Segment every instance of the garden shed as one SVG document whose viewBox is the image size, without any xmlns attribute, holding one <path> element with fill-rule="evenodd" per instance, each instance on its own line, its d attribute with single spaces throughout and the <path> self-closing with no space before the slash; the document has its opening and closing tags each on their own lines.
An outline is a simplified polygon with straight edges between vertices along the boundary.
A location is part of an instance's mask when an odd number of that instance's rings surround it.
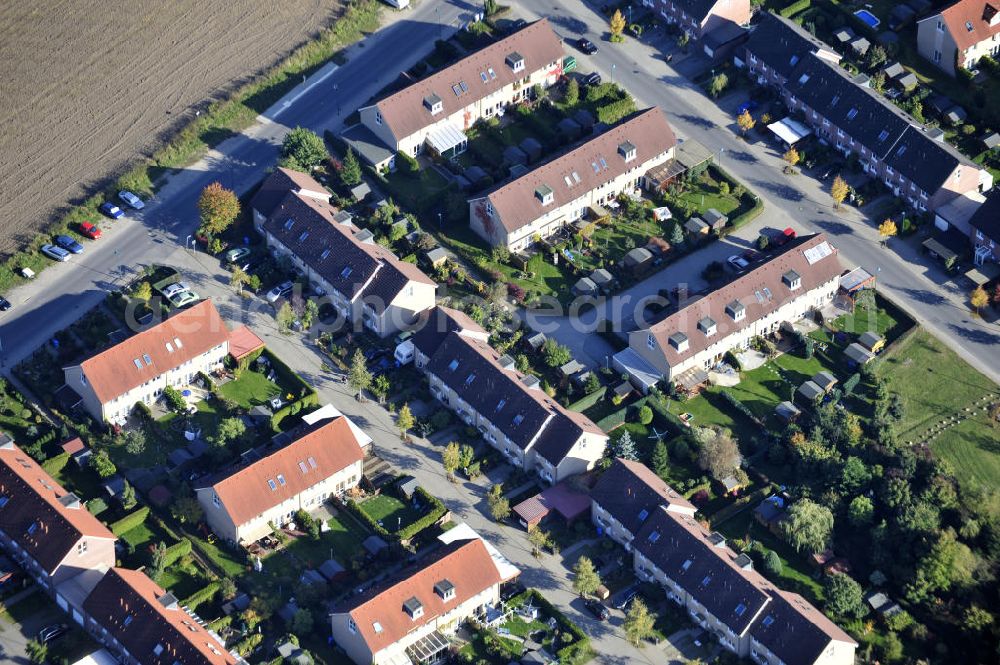
<svg viewBox="0 0 1000 665">
<path fill-rule="evenodd" d="M 801 395 L 808 403 L 815 403 L 822 398 L 825 393 L 821 387 L 811 380 L 807 380 L 797 389 L 797 394 Z"/>
<path fill-rule="evenodd" d="M 229 346 L 230 354 L 237 365 L 245 367 L 242 362 L 264 348 L 265 344 L 256 334 L 245 325 L 242 325 L 232 331 L 229 338 Z"/>
<path fill-rule="evenodd" d="M 535 332 L 529 336 L 525 340 L 529 347 L 536 351 L 542 347 L 546 341 L 546 337 L 543 333 L 539 332 Z"/>
<path fill-rule="evenodd" d="M 835 386 L 838 381 L 834 375 L 827 371 L 820 371 L 812 377 L 811 381 L 820 387 L 824 393 L 828 392 Z"/>
<path fill-rule="evenodd" d="M 513 508 L 513 512 L 517 515 L 522 526 L 526 528 L 537 525 L 553 511 L 562 516 L 567 522 L 571 522 L 589 513 L 591 502 L 588 495 L 569 488 L 565 483 L 560 483 L 544 490 L 538 494 L 520 503 Z"/>
<path fill-rule="evenodd" d="M 777 416 L 786 422 L 792 422 L 798 418 L 801 414 L 801 410 L 790 401 L 783 401 L 776 407 L 775 412 Z"/>
<path fill-rule="evenodd" d="M 953 125 L 958 125 L 964 123 L 967 118 L 967 113 L 961 106 L 956 105 L 953 106 L 944 113 L 944 120 Z"/>
<path fill-rule="evenodd" d="M 865 37 L 858 37 L 850 42 L 850 46 L 853 51 L 859 55 L 865 55 L 871 46 L 870 42 Z"/>
<path fill-rule="evenodd" d="M 643 266 L 652 259 L 652 253 L 648 250 L 644 248 L 636 248 L 629 251 L 624 257 L 623 262 L 626 268 L 637 269 Z"/>
<path fill-rule="evenodd" d="M 684 228 L 690 233 L 697 236 L 700 235 L 707 235 L 710 230 L 710 226 L 705 221 L 698 217 L 692 217 L 684 224 Z"/>
<path fill-rule="evenodd" d="M 469 179 L 469 181 L 475 185 L 481 182 L 489 177 L 489 175 L 483 168 L 474 165 L 465 170 L 465 177 Z"/>
<path fill-rule="evenodd" d="M 376 535 L 372 535 L 365 539 L 362 544 L 365 550 L 372 556 L 376 556 L 388 547 L 388 543 L 380 537 Z"/>
<path fill-rule="evenodd" d="M 717 232 L 722 230 L 728 222 L 728 217 L 716 209 L 711 208 L 703 214 L 704 221 L 709 225 L 712 230 Z"/>
<path fill-rule="evenodd" d="M 885 339 L 880 335 L 871 331 L 863 333 L 859 338 L 858 341 L 864 348 L 873 353 L 877 353 L 885 346 Z"/>
<path fill-rule="evenodd" d="M 849 44 L 856 36 L 852 29 L 848 27 L 844 27 L 837 30 L 834 34 L 834 39 L 841 45 Z"/>
<path fill-rule="evenodd" d="M 584 370 L 585 368 L 580 362 L 575 359 L 571 359 L 570 361 L 559 367 L 559 369 L 562 376 L 568 378 Z"/>
<path fill-rule="evenodd" d="M 850 362 L 856 365 L 865 365 L 872 360 L 874 356 L 867 350 L 857 342 L 851 344 L 846 348 L 844 353 Z"/>
<path fill-rule="evenodd" d="M 606 288 L 612 283 L 614 279 L 611 273 L 605 269 L 601 268 L 593 271 L 589 277 L 599 288 Z"/>
<path fill-rule="evenodd" d="M 520 149 L 528 156 L 529 161 L 534 162 L 541 158 L 543 150 L 542 144 L 536 139 L 532 137 L 527 137 L 519 145 Z"/>
<path fill-rule="evenodd" d="M 983 144 L 986 149 L 991 150 L 1000 147 L 1000 135 L 996 132 L 992 132 L 983 136 L 982 141 Z"/>
<path fill-rule="evenodd" d="M 330 558 L 325 561 L 319 568 L 319 571 L 327 581 L 332 582 L 346 573 L 346 569 L 337 560 Z"/>
<path fill-rule="evenodd" d="M 400 482 L 398 486 L 400 493 L 408 500 L 412 499 L 414 494 L 420 486 L 418 481 L 414 477 L 410 476 Z"/>
<path fill-rule="evenodd" d="M 528 160 L 527 154 L 517 146 L 510 146 L 503 150 L 503 157 L 505 164 L 509 165 L 518 164 L 525 165 Z"/>
<path fill-rule="evenodd" d="M 895 79 L 896 82 L 903 90 L 908 91 L 915 89 L 919 83 L 919 81 L 915 74 L 911 72 L 908 72 Z"/>
<path fill-rule="evenodd" d="M 591 295 L 597 291 L 597 286 L 593 280 L 587 277 L 583 277 L 577 281 L 573 287 L 573 292 L 578 295 Z"/>
<path fill-rule="evenodd" d="M 439 247 L 426 251 L 425 257 L 432 267 L 436 268 L 441 266 L 447 262 L 448 256 L 445 250 L 440 247 Z"/>
<path fill-rule="evenodd" d="M 557 125 L 558 132 L 571 140 L 578 138 L 582 131 L 581 126 L 571 118 L 568 117 L 561 120 Z"/>
<path fill-rule="evenodd" d="M 596 123 L 596 119 L 591 112 L 585 109 L 578 109 L 572 116 L 573 120 L 583 129 L 587 131 L 591 131 Z"/>
</svg>

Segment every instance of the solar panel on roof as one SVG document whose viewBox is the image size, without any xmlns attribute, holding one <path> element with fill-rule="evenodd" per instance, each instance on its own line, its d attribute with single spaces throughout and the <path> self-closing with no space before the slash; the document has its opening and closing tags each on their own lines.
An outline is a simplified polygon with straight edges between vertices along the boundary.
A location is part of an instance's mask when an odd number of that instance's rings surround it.
<svg viewBox="0 0 1000 665">
<path fill-rule="evenodd" d="M 462 91 L 460 87 L 457 84 L 452 86 L 453 91 L 456 96 L 460 96 Z"/>
</svg>

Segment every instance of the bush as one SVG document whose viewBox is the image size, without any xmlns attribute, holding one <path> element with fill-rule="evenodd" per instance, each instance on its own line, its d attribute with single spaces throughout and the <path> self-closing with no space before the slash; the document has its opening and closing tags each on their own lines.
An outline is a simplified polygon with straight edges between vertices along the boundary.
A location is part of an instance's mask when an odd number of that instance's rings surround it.
<svg viewBox="0 0 1000 665">
<path fill-rule="evenodd" d="M 780 10 L 779 14 L 784 18 L 789 18 L 807 9 L 811 6 L 811 0 L 798 0 Z"/>
<path fill-rule="evenodd" d="M 634 99 L 630 96 L 596 108 L 598 122 L 609 124 L 613 124 L 632 113 L 636 110 L 636 105 Z"/>
<path fill-rule="evenodd" d="M 412 174 L 418 173 L 420 169 L 419 164 L 415 158 L 403 151 L 397 151 L 396 156 L 396 162 L 404 167 L 405 172 Z"/>
<path fill-rule="evenodd" d="M 192 549 L 191 541 L 186 538 L 183 538 L 172 546 L 168 547 L 163 557 L 163 563 L 164 567 L 170 566 L 183 557 L 189 555 Z"/>
<path fill-rule="evenodd" d="M 92 515 L 97 516 L 106 511 L 108 507 L 105 501 L 101 498 L 96 498 L 86 502 L 86 508 Z"/>
<path fill-rule="evenodd" d="M 181 393 L 175 388 L 171 386 L 167 386 L 163 389 L 162 393 L 168 407 L 171 410 L 177 413 L 183 413 L 187 407 L 186 401 Z"/>
<path fill-rule="evenodd" d="M 219 590 L 220 584 L 218 581 L 212 581 L 203 588 L 182 601 L 180 605 L 185 606 L 194 611 L 200 605 L 212 599 Z"/>
<path fill-rule="evenodd" d="M 144 506 L 138 509 L 115 522 L 110 525 L 110 529 L 114 535 L 119 536 L 143 524 L 148 516 L 150 511 L 149 507 Z"/>
</svg>

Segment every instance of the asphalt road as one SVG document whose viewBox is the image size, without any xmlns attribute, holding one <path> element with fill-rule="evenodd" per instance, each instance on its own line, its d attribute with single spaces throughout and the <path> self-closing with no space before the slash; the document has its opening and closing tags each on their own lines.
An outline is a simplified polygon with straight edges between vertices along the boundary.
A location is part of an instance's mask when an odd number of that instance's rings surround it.
<svg viewBox="0 0 1000 665">
<path fill-rule="evenodd" d="M 721 98 L 716 104 L 679 72 L 685 69 L 684 57 L 678 53 L 670 66 L 665 62 L 665 53 L 677 53 L 673 40 L 661 28 L 647 34 L 642 42 L 630 38 L 618 45 L 607 42 L 607 21 L 598 9 L 601 3 L 578 0 L 548 0 L 544 3 L 514 0 L 515 11 L 529 19 L 547 15 L 566 45 L 566 52 L 578 58 L 580 72 L 599 71 L 605 79 L 617 81 L 633 94 L 641 106 L 661 106 L 679 136 L 696 140 L 721 157 L 722 166 L 764 200 L 767 209 L 751 229 L 795 227 L 800 233 L 822 231 L 830 237 L 847 267 L 862 266 L 878 278 L 878 288 L 978 369 L 1000 384 L 1000 327 L 971 316 L 965 285 L 955 285 L 941 269 L 922 255 L 915 240 L 894 239 L 883 249 L 875 226 L 883 220 L 870 220 L 854 208 L 834 211 L 827 185 L 806 174 L 783 175 L 781 154 L 770 143 L 745 141 L 735 132 L 735 110 L 746 97 L 746 93 Z M 580 53 L 572 42 L 584 34 L 601 48 L 593 57 Z M 660 274 L 650 279 L 663 283 L 647 291 L 676 284 Z M 572 341 L 576 333 L 567 332 L 560 336 Z"/>
</svg>

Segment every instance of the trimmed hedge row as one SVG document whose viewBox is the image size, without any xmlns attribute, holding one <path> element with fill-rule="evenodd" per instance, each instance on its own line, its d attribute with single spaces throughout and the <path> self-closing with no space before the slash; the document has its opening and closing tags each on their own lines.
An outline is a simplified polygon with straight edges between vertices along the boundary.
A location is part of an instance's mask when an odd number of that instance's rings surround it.
<svg viewBox="0 0 1000 665">
<path fill-rule="evenodd" d="M 349 512 L 359 519 L 371 529 L 374 533 L 388 542 L 392 539 L 392 535 L 374 519 L 360 508 L 359 502 L 353 500 L 348 500 L 343 504 Z"/>
<path fill-rule="evenodd" d="M 150 511 L 149 507 L 143 506 L 132 513 L 111 524 L 109 527 L 111 531 L 115 536 L 119 536 L 143 524 L 148 516 Z"/>
<path fill-rule="evenodd" d="M 555 619 L 560 629 L 573 635 L 575 641 L 557 651 L 558 660 L 563 665 L 579 665 L 591 659 L 591 649 L 590 638 L 574 623 L 570 620 L 540 593 L 535 588 L 524 592 L 549 616 Z"/>
<path fill-rule="evenodd" d="M 582 412 L 594 405 L 604 397 L 607 391 L 607 387 L 603 385 L 600 389 L 590 394 L 571 404 L 566 407 L 569 410 L 577 412 Z"/>
<path fill-rule="evenodd" d="M 192 547 L 191 541 L 186 538 L 183 538 L 172 546 L 168 547 L 164 555 L 164 566 L 168 566 L 171 565 L 181 558 L 191 553 Z"/>
<path fill-rule="evenodd" d="M 440 499 L 431 495 L 422 487 L 418 486 L 415 493 L 420 496 L 423 503 L 431 507 L 425 515 L 402 529 L 395 535 L 401 540 L 409 540 L 425 529 L 431 526 L 437 522 L 447 513 L 447 509 Z"/>
<path fill-rule="evenodd" d="M 779 15 L 785 18 L 789 18 L 810 7 L 811 5 L 811 0 L 797 0 L 797 1 L 781 9 Z"/>
<path fill-rule="evenodd" d="M 270 423 L 273 431 L 279 432 L 281 422 L 288 416 L 297 414 L 309 407 L 319 406 L 319 397 L 314 391 L 301 399 L 294 401 L 278 410 L 271 416 Z"/>
<path fill-rule="evenodd" d="M 280 432 L 280 424 L 287 416 L 296 414 L 308 407 L 319 405 L 319 399 L 315 390 L 287 365 L 265 347 L 260 354 L 266 357 L 277 376 L 277 382 L 281 385 L 295 385 L 299 387 L 297 391 L 293 390 L 292 394 L 297 395 L 297 399 L 278 410 L 272 416 L 270 422 L 273 431 Z"/>
<path fill-rule="evenodd" d="M 200 605 L 212 599 L 219 590 L 220 584 L 218 581 L 212 581 L 201 589 L 182 601 L 180 605 L 187 607 L 193 611 Z"/>
</svg>

